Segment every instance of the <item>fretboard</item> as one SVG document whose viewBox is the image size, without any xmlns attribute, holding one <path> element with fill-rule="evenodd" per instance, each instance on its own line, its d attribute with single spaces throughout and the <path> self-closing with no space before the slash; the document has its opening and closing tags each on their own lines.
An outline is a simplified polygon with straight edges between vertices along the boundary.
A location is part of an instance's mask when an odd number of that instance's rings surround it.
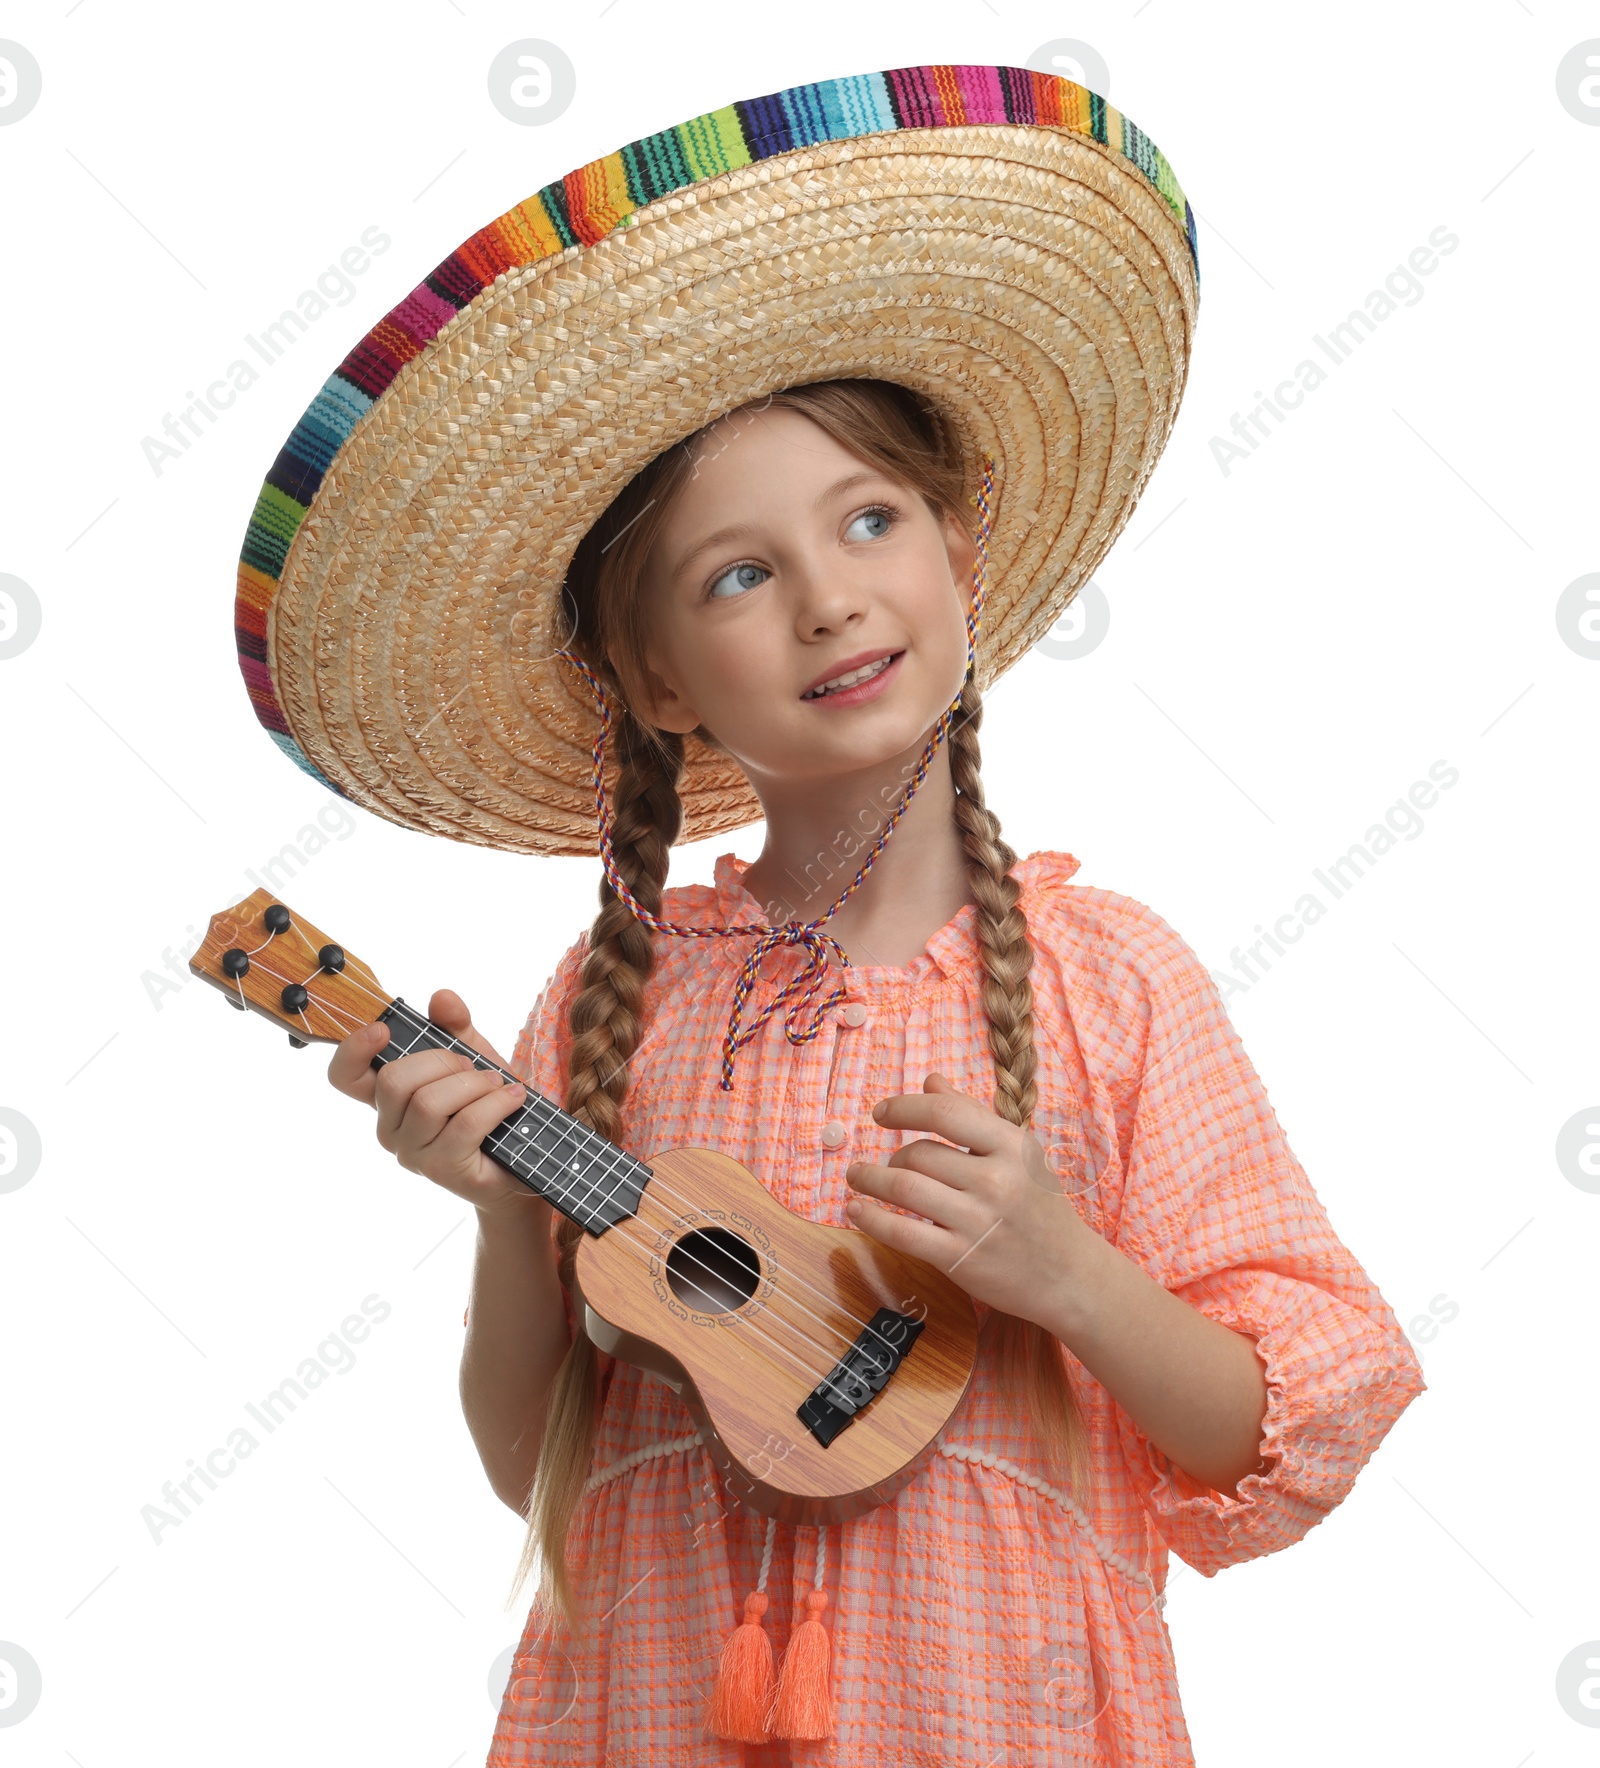
<svg viewBox="0 0 1600 1768">
<path fill-rule="evenodd" d="M 482 1144 L 483 1151 L 524 1184 L 595 1235 L 637 1214 L 643 1190 L 652 1176 L 651 1169 L 531 1089 L 525 1104 L 495 1127 Z M 390 1026 L 390 1041 L 374 1060 L 377 1067 L 419 1050 L 447 1049 L 469 1056 L 475 1067 L 513 1075 L 461 1043 L 399 998 L 379 1018 Z"/>
</svg>

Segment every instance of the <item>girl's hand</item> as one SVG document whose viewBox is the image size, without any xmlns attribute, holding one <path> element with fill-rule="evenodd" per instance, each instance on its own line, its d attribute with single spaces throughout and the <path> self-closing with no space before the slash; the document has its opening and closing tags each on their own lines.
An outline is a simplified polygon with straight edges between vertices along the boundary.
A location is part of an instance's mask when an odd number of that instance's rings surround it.
<svg viewBox="0 0 1600 1768">
<path fill-rule="evenodd" d="M 406 1170 L 417 1172 L 489 1213 L 551 1206 L 481 1152 L 480 1144 L 493 1128 L 526 1100 L 525 1089 L 491 1070 L 478 1070 L 464 1054 L 439 1050 L 414 1052 L 373 1071 L 370 1061 L 389 1042 L 389 1026 L 376 1021 L 351 1033 L 338 1047 L 329 1065 L 328 1078 L 337 1089 L 376 1108 L 378 1141 Z M 505 1062 L 473 1026 L 466 1006 L 453 991 L 440 990 L 430 1000 L 428 1017 L 458 1040 L 503 1067 Z"/>
<path fill-rule="evenodd" d="M 883 1245 L 921 1259 L 950 1275 L 981 1303 L 1035 1321 L 1049 1313 L 1087 1235 L 1094 1234 L 1062 1191 L 1038 1140 L 972 1097 L 959 1093 L 942 1074 L 927 1076 L 923 1093 L 892 1096 L 873 1107 L 874 1120 L 890 1128 L 929 1130 L 946 1141 L 922 1139 L 899 1147 L 885 1165 L 857 1161 L 846 1170 L 846 1180 L 862 1196 L 846 1205 L 850 1221 Z M 929 1219 L 920 1222 L 862 1198 L 878 1198 Z"/>
</svg>

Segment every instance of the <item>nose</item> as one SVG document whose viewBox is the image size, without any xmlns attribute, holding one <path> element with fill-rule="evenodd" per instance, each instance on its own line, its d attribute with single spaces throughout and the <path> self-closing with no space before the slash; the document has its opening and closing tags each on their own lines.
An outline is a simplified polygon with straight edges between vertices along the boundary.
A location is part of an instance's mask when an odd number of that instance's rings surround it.
<svg viewBox="0 0 1600 1768">
<path fill-rule="evenodd" d="M 852 621 L 864 618 L 867 610 L 866 584 L 836 554 L 816 555 L 808 553 L 799 570 L 791 576 L 795 586 L 795 620 L 797 636 L 809 639 L 845 629 Z"/>
</svg>

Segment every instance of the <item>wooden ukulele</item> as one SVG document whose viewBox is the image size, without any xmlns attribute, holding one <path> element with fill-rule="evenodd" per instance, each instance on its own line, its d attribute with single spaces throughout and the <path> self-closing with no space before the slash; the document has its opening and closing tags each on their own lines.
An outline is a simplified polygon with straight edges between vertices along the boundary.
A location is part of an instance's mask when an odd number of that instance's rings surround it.
<svg viewBox="0 0 1600 1768">
<path fill-rule="evenodd" d="M 587 1231 L 576 1253 L 575 1276 L 584 1328 L 599 1349 L 660 1375 L 688 1405 L 733 1496 L 759 1514 L 806 1525 L 844 1521 L 891 1500 L 925 1462 L 969 1384 L 976 1356 L 977 1318 L 971 1296 L 937 1268 L 885 1248 L 860 1231 L 816 1224 L 780 1206 L 743 1165 L 711 1149 L 659 1150 L 648 1166 L 530 1089 L 526 1102 L 483 1140 L 483 1152 Z M 335 1043 L 376 1018 L 392 1033 L 374 1068 L 422 1048 L 458 1050 L 480 1068 L 505 1072 L 384 989 L 368 967 L 260 889 L 213 919 L 189 969 L 243 1009 L 253 1009 L 289 1032 L 291 1044 Z"/>
</svg>

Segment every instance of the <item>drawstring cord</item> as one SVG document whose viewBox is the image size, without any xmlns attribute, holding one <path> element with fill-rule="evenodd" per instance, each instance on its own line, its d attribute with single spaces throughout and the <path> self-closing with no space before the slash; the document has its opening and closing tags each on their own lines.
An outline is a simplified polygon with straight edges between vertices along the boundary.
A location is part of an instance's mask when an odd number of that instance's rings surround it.
<svg viewBox="0 0 1600 1768">
<path fill-rule="evenodd" d="M 801 1019 L 823 981 L 830 954 L 846 969 L 850 962 L 837 941 L 820 928 L 861 885 L 927 773 L 939 745 L 945 740 L 960 702 L 960 692 L 939 719 L 899 803 L 854 879 L 819 917 L 806 923 L 695 927 L 666 922 L 651 914 L 638 900 L 617 871 L 611 838 L 611 819 L 603 782 L 603 752 L 612 724 L 612 711 L 604 687 L 588 663 L 564 646 L 554 654 L 580 672 L 594 697 L 601 724 L 591 749 L 600 852 L 608 883 L 642 923 L 654 931 L 683 936 L 759 935 L 736 981 L 728 1027 L 723 1040 L 720 1090 L 732 1091 L 734 1057 L 786 1003 L 784 1030 L 791 1045 L 809 1042 L 822 1030 L 826 1014 L 844 995 L 842 985 L 812 1010 L 810 1022 L 802 1028 Z M 974 674 L 976 642 L 987 589 L 987 550 L 994 462 L 984 453 L 982 482 L 976 501 L 980 517 L 971 602 L 966 619 L 967 661 L 962 690 Z M 762 964 L 771 951 L 784 946 L 805 948 L 808 962 L 765 1006 L 747 1028 L 742 1025 L 744 1009 Z"/>
</svg>

